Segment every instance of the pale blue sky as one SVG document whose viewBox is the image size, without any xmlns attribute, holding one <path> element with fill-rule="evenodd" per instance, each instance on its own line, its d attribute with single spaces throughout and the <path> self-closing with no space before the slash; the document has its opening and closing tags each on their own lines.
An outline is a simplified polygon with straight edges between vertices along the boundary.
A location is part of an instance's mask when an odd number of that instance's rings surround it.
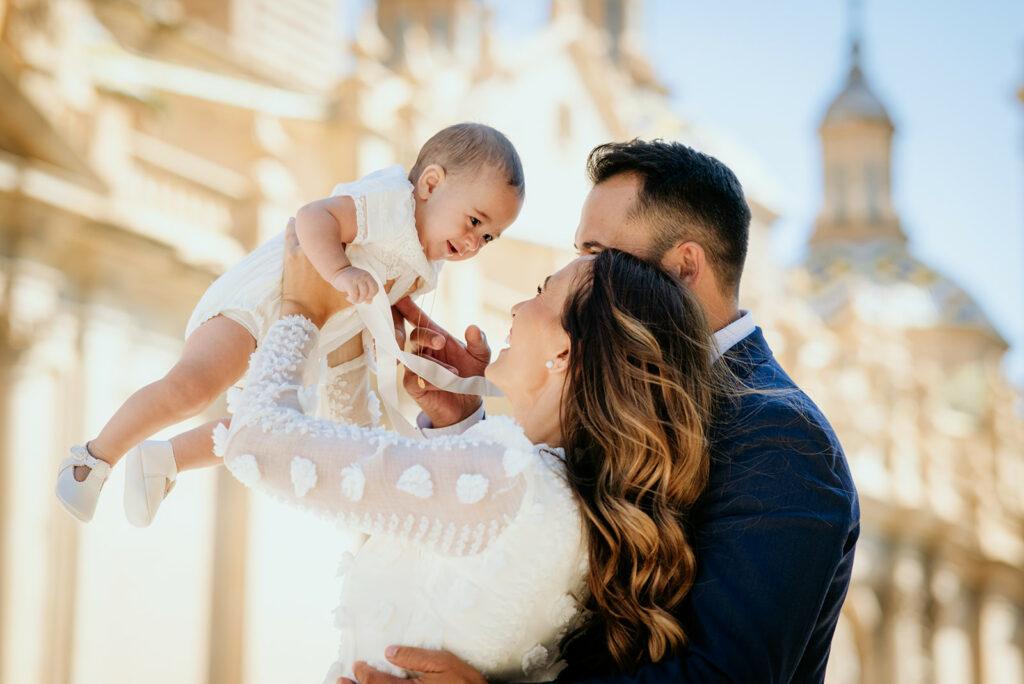
<svg viewBox="0 0 1024 684">
<path fill-rule="evenodd" d="M 897 126 L 894 163 L 894 197 L 914 252 L 974 295 L 1012 347 L 1008 370 L 1018 382 L 1024 381 L 1024 105 L 1014 95 L 1024 83 L 1024 1 L 992 0 L 982 4 L 959 0 L 882 2 L 864 1 L 864 65 L 870 83 L 885 103 Z M 822 193 L 817 127 L 825 106 L 841 84 L 846 72 L 846 3 L 841 0 L 719 0 L 715 3 L 674 0 L 645 0 L 648 55 L 682 115 L 723 130 L 759 156 L 784 190 L 783 216 L 776 227 L 777 256 L 789 264 L 799 259 Z M 498 31 L 510 39 L 537 28 L 547 19 L 549 0 L 490 0 Z"/>
</svg>

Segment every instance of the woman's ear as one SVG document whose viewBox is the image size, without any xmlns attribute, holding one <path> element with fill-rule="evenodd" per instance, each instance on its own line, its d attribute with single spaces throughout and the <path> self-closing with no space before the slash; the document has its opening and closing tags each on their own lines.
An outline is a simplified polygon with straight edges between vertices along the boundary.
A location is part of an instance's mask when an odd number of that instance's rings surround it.
<svg viewBox="0 0 1024 684">
<path fill-rule="evenodd" d="M 446 176 L 444 168 L 437 164 L 429 164 L 421 173 L 416 185 L 416 193 L 419 198 L 424 201 L 428 200 L 430 196 L 444 180 Z"/>
<path fill-rule="evenodd" d="M 569 348 L 567 347 L 548 362 L 552 365 L 548 369 L 552 372 L 564 373 L 567 369 L 568 365 Z"/>
<path fill-rule="evenodd" d="M 669 249 L 662 257 L 661 266 L 688 287 L 693 288 L 700 280 L 706 276 L 708 267 L 705 250 L 700 244 L 692 241 L 678 243 Z"/>
</svg>

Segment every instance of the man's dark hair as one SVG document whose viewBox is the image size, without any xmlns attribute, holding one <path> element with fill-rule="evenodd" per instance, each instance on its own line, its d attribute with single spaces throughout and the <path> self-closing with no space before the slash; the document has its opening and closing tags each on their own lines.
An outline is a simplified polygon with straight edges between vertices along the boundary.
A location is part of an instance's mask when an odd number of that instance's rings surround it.
<svg viewBox="0 0 1024 684">
<path fill-rule="evenodd" d="M 638 199 L 628 217 L 649 229 L 652 239 L 650 259 L 659 260 L 667 250 L 682 241 L 694 241 L 702 246 L 725 294 L 737 292 L 746 257 L 751 213 L 739 181 L 733 172 L 719 160 L 679 143 L 660 140 L 646 141 L 635 139 L 628 142 L 612 142 L 594 148 L 588 156 L 587 169 L 590 181 L 595 185 L 621 174 L 636 174 L 640 180 Z"/>
</svg>

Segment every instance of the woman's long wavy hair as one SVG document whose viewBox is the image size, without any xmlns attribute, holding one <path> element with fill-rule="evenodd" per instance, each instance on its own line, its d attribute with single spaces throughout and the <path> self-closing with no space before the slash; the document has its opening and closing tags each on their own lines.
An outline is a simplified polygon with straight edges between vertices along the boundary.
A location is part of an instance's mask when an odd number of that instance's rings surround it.
<svg viewBox="0 0 1024 684">
<path fill-rule="evenodd" d="M 631 671 L 643 660 L 656 661 L 684 646 L 688 637 L 674 614 L 695 581 L 696 561 L 687 524 L 687 514 L 706 486 L 709 470 L 708 427 L 718 389 L 724 383 L 713 364 L 713 338 L 702 309 L 692 293 L 664 271 L 627 253 L 607 249 L 594 258 L 589 269 L 584 269 L 566 303 L 561 319 L 571 341 L 567 378 L 561 412 L 567 477 L 582 510 L 589 554 L 585 619 L 562 643 L 567 649 L 576 636 L 605 649 L 620 670 Z"/>
</svg>

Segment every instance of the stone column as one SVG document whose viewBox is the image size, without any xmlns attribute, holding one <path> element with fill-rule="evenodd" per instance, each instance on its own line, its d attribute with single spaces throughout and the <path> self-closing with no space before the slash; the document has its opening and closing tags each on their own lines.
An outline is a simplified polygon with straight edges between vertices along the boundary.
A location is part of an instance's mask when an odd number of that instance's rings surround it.
<svg viewBox="0 0 1024 684">
<path fill-rule="evenodd" d="M 956 568 L 947 563 L 941 563 L 934 573 L 931 582 L 931 592 L 935 600 L 934 627 L 932 642 L 934 681 L 938 684 L 975 684 L 977 680 L 974 665 L 972 634 L 977 629 L 970 595 Z"/>
<path fill-rule="evenodd" d="M 1021 608 L 1001 592 L 989 591 L 982 600 L 981 625 L 980 634 L 982 654 L 982 684 L 1000 684 L 1004 682 L 1024 682 L 1024 615 Z"/>
<path fill-rule="evenodd" d="M 923 555 L 918 549 L 904 545 L 897 553 L 893 567 L 893 590 L 892 617 L 889 650 L 889 667 L 893 681 L 903 684 L 925 684 L 931 681 L 931 665 L 928 644 L 929 640 L 926 613 L 928 606 L 928 592 Z"/>
<path fill-rule="evenodd" d="M 217 468 L 217 493 L 214 541 L 214 564 L 211 603 L 208 684 L 240 684 L 245 680 L 244 663 L 245 643 L 246 565 L 249 531 L 249 503 L 248 490 L 235 481 L 226 468 Z"/>
</svg>

